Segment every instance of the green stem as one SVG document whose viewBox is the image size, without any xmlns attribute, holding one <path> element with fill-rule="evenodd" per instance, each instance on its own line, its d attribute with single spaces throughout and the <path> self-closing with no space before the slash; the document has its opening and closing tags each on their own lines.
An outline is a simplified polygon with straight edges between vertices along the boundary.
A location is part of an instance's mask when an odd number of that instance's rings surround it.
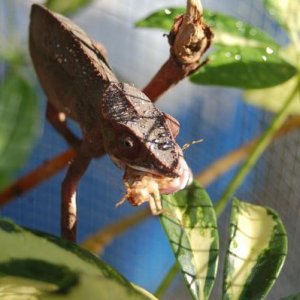
<svg viewBox="0 0 300 300">
<path fill-rule="evenodd" d="M 221 214 L 225 208 L 228 202 L 232 196 L 242 183 L 249 172 L 260 157 L 271 141 L 277 131 L 285 121 L 288 115 L 288 110 L 297 92 L 299 91 L 300 83 L 298 83 L 295 88 L 292 92 L 288 97 L 282 107 L 280 111 L 278 111 L 268 128 L 265 130 L 254 147 L 252 151 L 246 160 L 239 169 L 225 190 L 223 194 L 217 203 L 215 207 L 216 213 L 218 217 Z"/>
<path fill-rule="evenodd" d="M 157 289 L 154 294 L 158 299 L 160 299 L 164 293 L 165 293 L 169 286 L 172 282 L 180 270 L 180 269 L 176 262 L 171 266 L 171 267 L 165 277 L 162 281 Z"/>
</svg>

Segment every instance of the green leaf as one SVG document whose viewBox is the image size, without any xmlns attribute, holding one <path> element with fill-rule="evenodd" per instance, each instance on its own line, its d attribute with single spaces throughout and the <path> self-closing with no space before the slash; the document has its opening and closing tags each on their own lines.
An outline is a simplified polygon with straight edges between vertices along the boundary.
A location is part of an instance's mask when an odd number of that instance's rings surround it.
<svg viewBox="0 0 300 300">
<path fill-rule="evenodd" d="M 64 15 L 70 15 L 76 13 L 81 9 L 85 7 L 91 3 L 93 1 L 91 0 L 70 0 L 66 1 L 56 0 L 47 0 L 45 4 L 45 6 L 51 10 Z"/>
<path fill-rule="evenodd" d="M 249 24 L 233 17 L 209 11 L 204 11 L 204 18 L 212 28 L 215 34 L 214 44 L 218 45 L 231 46 L 263 47 L 279 48 L 279 45 L 265 32 L 256 27 Z"/>
<path fill-rule="evenodd" d="M 223 299 L 227 300 L 232 299 L 246 300 L 253 299 L 264 299 L 273 285 L 279 274 L 287 254 L 287 237 L 285 229 L 277 213 L 268 208 L 239 201 L 234 199 L 231 213 L 230 228 L 230 240 L 225 261 L 223 295 Z"/>
<path fill-rule="evenodd" d="M 299 79 L 297 76 L 295 76 L 283 83 L 274 87 L 262 89 L 254 90 L 246 90 L 243 99 L 248 103 L 260 107 L 264 109 L 275 113 L 279 111 L 282 107 L 284 103 L 287 98 L 292 92 L 296 87 L 298 85 Z M 299 94 L 295 94 L 293 102 L 289 105 L 289 114 L 294 115 L 300 115 L 300 99 Z"/>
<path fill-rule="evenodd" d="M 139 27 L 152 28 L 163 29 L 169 31 L 171 30 L 173 24 L 176 17 L 185 13 L 185 8 L 183 7 L 172 7 L 164 9 L 155 11 L 148 16 L 136 22 L 135 21 L 135 26 Z"/>
<path fill-rule="evenodd" d="M 6 262 L 0 262 L 0 277 L 14 277 L 25 278 L 28 280 L 34 280 L 38 277 L 40 282 L 49 284 L 49 286 L 55 286 L 57 291 L 64 293 L 70 290 L 74 286 L 78 284 L 79 279 L 79 275 L 71 271 L 67 266 L 54 264 L 37 259 L 26 259 L 12 258 Z"/>
<path fill-rule="evenodd" d="M 277 112 L 281 109 L 287 98 L 295 89 L 299 83 L 300 78 L 299 77 L 298 73 L 287 81 L 273 87 L 261 89 L 251 90 L 246 90 L 243 98 L 246 102 L 257 106 L 272 112 Z M 288 58 L 291 63 L 295 65 L 299 64 L 297 51 L 292 45 L 287 48 L 281 51 L 283 57 Z M 300 98 L 299 93 L 294 96 L 294 100 L 289 106 L 289 113 L 292 115 L 296 115 L 300 114 Z"/>
<path fill-rule="evenodd" d="M 210 55 L 208 63 L 190 76 L 190 80 L 195 83 L 200 84 L 226 86 L 247 89 L 255 89 L 273 86 L 281 83 L 289 79 L 297 73 L 297 69 L 283 59 L 277 51 L 268 47 L 264 48 L 244 47 L 222 47 Z"/>
<path fill-rule="evenodd" d="M 216 218 L 213 206 L 205 190 L 195 182 L 187 188 L 173 195 L 163 195 L 163 204 L 165 212 L 161 218 L 162 224 L 165 230 L 174 253 L 179 264 L 187 285 L 194 299 L 208 299 L 215 280 L 217 268 L 219 244 Z"/>
<path fill-rule="evenodd" d="M 299 17 L 300 5 L 300 1 L 298 0 L 263 0 L 263 2 L 271 16 L 275 20 L 282 26 L 290 32 L 299 32 L 300 30 L 300 21 Z"/>
<path fill-rule="evenodd" d="M 224 15 L 220 13 L 213 12 L 209 10 L 204 10 L 204 16 L 205 22 L 212 27 L 214 33 L 214 37 L 213 41 L 214 45 L 236 46 L 261 47 L 279 48 L 279 46 L 268 34 L 253 26 L 245 22 L 239 20 L 233 17 Z M 139 27 L 154 28 L 158 28 L 170 31 L 176 16 L 183 14 L 185 12 L 185 8 L 168 8 L 163 10 L 159 10 L 153 13 L 144 19 L 136 22 L 135 25 Z"/>
<path fill-rule="evenodd" d="M 15 72 L 10 72 L 5 76 L 0 88 L 0 172 L 0 188 L 6 185 L 14 174 L 26 161 L 31 149 L 32 149 L 34 140 L 37 135 L 38 129 L 39 114 L 37 102 L 37 97 L 35 92 L 31 85 Z"/>
<path fill-rule="evenodd" d="M 0 299 L 15 299 L 13 300 L 25 299 L 62 300 L 70 299 L 74 300 L 80 300 L 84 299 L 93 300 L 109 300 L 113 299 L 132 300 L 138 300 L 147 299 L 158 300 L 153 296 L 144 296 L 141 294 L 137 294 L 135 290 L 129 291 L 123 286 L 113 281 L 102 276 L 89 275 L 82 273 L 77 273 L 78 279 L 77 283 L 71 286 L 68 291 L 58 290 L 55 284 L 48 283 L 37 280 L 27 279 L 23 277 L 17 277 L 10 276 L 0 277 Z M 42 272 L 46 273 L 48 271 L 45 267 Z"/>
<path fill-rule="evenodd" d="M 64 240 L 46 234 L 33 232 L 25 230 L 11 222 L 6 220 L 0 219 L 0 242 L 1 246 L 0 257 L 0 298 L 4 298 L 9 295 L 14 297 L 9 299 L 21 299 L 16 297 L 28 297 L 27 299 L 37 299 L 29 297 L 41 297 L 43 299 L 106 299 L 144 299 L 156 299 L 156 298 L 140 288 L 136 287 L 108 265 L 87 251 L 82 249 L 76 245 Z"/>
</svg>

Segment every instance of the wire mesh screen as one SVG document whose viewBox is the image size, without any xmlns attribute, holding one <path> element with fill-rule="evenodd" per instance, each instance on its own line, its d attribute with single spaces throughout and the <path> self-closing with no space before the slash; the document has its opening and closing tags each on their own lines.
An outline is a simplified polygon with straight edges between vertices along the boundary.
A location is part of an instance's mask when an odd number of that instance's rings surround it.
<svg viewBox="0 0 300 300">
<path fill-rule="evenodd" d="M 161 109 L 177 118 L 182 126 L 178 141 L 180 145 L 202 138 L 203 142 L 188 149 L 186 153 L 186 160 L 196 175 L 216 159 L 245 143 L 262 132 L 272 118 L 271 114 L 242 102 L 242 91 L 235 89 L 197 86 L 185 80 L 164 95 L 157 104 Z M 185 1 L 110 0 L 95 1 L 72 19 L 92 37 L 99 41 L 106 47 L 110 63 L 119 78 L 138 87 L 144 86 L 167 58 L 169 50 L 167 40 L 161 31 L 134 28 L 134 22 L 157 9 L 175 5 L 184 7 Z M 298 131 L 293 132 L 278 140 L 267 150 L 237 193 L 238 197 L 247 201 L 267 205 L 278 211 L 287 229 L 289 240 L 289 252 L 285 266 L 268 299 L 276 299 L 298 291 L 299 275 L 300 267 L 297 263 L 299 254 L 299 211 L 300 141 Z M 150 217 L 116 238 L 104 250 L 101 257 L 132 281 L 153 292 L 175 260 L 158 218 Z M 141 209 L 132 207 L 127 203 L 115 209 L 115 204 L 119 201 L 124 193 L 122 181 L 122 172 L 107 158 L 93 161 L 80 184 L 78 192 L 78 242 L 82 241 L 105 226 L 111 224 Z M 36 188 L 3 207 L 0 212 L 2 216 L 11 218 L 21 225 L 58 235 L 60 231 L 60 187 L 66 171 L 62 171 Z M 287 38 L 281 30 L 267 17 L 260 1 L 241 1 L 237 0 L 217 1 L 203 1 L 203 6 L 235 16 L 263 29 L 276 39 L 279 43 L 284 44 Z M 0 2 L 1 24 L 1 34 L 8 45 L 13 42 L 12 47 L 20 47 L 27 48 L 27 31 L 31 1 L 19 0 Z M 39 101 L 41 118 L 40 133 L 26 166 L 20 170 L 16 177 L 22 176 L 50 158 L 67 149 L 67 145 L 43 118 L 46 100 L 44 94 L 40 90 Z M 208 192 L 213 200 L 219 197 L 230 180 L 236 169 L 234 168 L 208 187 Z M 166 296 L 166 299 L 189 299 L 180 275 Z M 221 236 L 221 245 L 225 243 L 228 224 L 226 213 L 219 221 Z M 220 299 L 220 279 L 219 284 L 215 289 L 213 299 Z M 76 125 L 71 124 L 77 130 Z"/>
</svg>

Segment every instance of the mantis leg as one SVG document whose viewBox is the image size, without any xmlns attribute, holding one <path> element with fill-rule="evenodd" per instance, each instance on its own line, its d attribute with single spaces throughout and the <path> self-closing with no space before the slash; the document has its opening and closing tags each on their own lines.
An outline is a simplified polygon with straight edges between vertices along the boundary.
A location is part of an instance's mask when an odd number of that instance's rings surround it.
<svg viewBox="0 0 300 300">
<path fill-rule="evenodd" d="M 86 156 L 83 152 L 79 150 L 75 158 L 69 167 L 65 178 L 62 184 L 61 195 L 61 233 L 62 237 L 70 241 L 76 242 L 76 227 L 77 223 L 76 200 L 76 190 L 78 185 L 81 178 L 84 174 L 91 160 L 91 156 Z"/>
</svg>

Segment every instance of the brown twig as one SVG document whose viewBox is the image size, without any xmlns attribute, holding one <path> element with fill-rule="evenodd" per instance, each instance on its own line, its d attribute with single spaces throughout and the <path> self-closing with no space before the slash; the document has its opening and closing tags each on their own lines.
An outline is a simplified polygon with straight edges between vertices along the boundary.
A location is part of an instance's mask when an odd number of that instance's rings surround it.
<svg viewBox="0 0 300 300">
<path fill-rule="evenodd" d="M 170 47 L 170 55 L 168 59 L 153 78 L 144 89 L 143 91 L 153 102 L 171 87 L 198 69 L 203 64 L 199 61 L 210 45 L 213 35 L 208 25 L 204 24 L 202 8 L 198 0 L 187 1 L 187 7 L 186 14 L 180 16 L 176 18 L 172 28 L 168 36 Z"/>
<path fill-rule="evenodd" d="M 135 213 L 106 226 L 98 232 L 87 238 L 81 245 L 81 246 L 97 255 L 99 255 L 108 244 L 117 236 L 125 232 L 126 231 L 152 215 L 149 209 L 142 209 Z"/>
<path fill-rule="evenodd" d="M 45 162 L 37 168 L 15 182 L 0 193 L 0 206 L 5 204 L 14 198 L 23 194 L 36 186 L 46 180 L 58 173 L 60 170 L 64 169 L 75 156 L 76 153 L 74 149 L 70 149 Z"/>
</svg>

